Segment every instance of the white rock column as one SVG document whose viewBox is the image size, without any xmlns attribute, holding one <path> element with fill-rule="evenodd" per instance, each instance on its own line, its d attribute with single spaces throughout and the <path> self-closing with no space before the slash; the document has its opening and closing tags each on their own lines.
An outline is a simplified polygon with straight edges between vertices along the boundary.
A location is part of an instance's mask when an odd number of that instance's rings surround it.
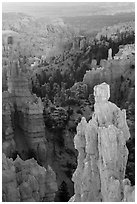
<svg viewBox="0 0 137 204">
<path fill-rule="evenodd" d="M 74 185 L 75 189 L 75 194 L 70 201 L 81 202 L 79 201 L 88 202 L 109 202 L 134 201 L 134 194 L 135 192 L 133 187 L 131 187 L 130 182 L 124 182 L 126 165 L 128 157 L 128 150 L 126 146 L 126 142 L 130 136 L 129 130 L 126 121 L 126 114 L 125 110 L 121 110 L 114 104 L 108 101 L 110 94 L 110 87 L 105 83 L 103 83 L 94 87 L 94 92 L 95 102 L 94 109 L 95 111 L 93 115 L 91 120 L 87 123 L 86 119 L 83 117 L 77 128 L 77 134 L 74 139 L 75 147 L 79 151 L 78 161 L 78 165 L 76 170 L 73 176 Z"/>
</svg>

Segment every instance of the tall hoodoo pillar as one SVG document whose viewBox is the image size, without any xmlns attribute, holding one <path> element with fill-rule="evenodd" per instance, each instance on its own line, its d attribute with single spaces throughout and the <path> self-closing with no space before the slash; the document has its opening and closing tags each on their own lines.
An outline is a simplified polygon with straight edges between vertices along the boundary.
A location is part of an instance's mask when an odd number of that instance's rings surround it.
<svg viewBox="0 0 137 204">
<path fill-rule="evenodd" d="M 76 170 L 73 175 L 75 194 L 70 201 L 80 202 L 110 202 L 133 201 L 134 199 L 134 187 L 130 187 L 130 181 L 127 179 L 125 179 L 125 172 L 128 156 L 128 150 L 126 146 L 126 142 L 130 136 L 129 130 L 126 121 L 126 114 L 125 110 L 121 110 L 114 104 L 108 101 L 110 96 L 110 88 L 108 84 L 103 83 L 94 87 L 94 95 L 95 99 L 94 110 L 95 110 L 91 120 L 88 123 L 84 117 L 81 121 L 77 127 L 77 133 L 74 139 L 75 147 L 79 151 L 78 160 L 78 165 Z"/>
</svg>

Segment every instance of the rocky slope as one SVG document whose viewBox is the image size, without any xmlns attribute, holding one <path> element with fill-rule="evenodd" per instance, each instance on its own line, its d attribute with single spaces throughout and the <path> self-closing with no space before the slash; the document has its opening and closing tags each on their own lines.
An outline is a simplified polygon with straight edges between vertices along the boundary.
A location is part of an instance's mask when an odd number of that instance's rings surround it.
<svg viewBox="0 0 137 204">
<path fill-rule="evenodd" d="M 75 194 L 70 201 L 77 202 L 111 202 L 130 201 L 134 201 L 135 191 L 134 187 L 131 187 L 130 181 L 127 179 L 125 179 L 125 173 L 126 165 L 128 157 L 128 150 L 126 147 L 126 142 L 130 136 L 129 130 L 126 121 L 126 114 L 125 110 L 121 110 L 114 104 L 108 101 L 110 95 L 110 91 L 109 86 L 105 83 L 103 83 L 94 87 L 94 94 L 95 98 L 94 113 L 91 120 L 88 123 L 83 117 L 77 128 L 77 133 L 74 139 L 75 148 L 79 151 L 78 160 L 78 165 L 76 170 L 72 178 L 74 182 Z"/>
</svg>

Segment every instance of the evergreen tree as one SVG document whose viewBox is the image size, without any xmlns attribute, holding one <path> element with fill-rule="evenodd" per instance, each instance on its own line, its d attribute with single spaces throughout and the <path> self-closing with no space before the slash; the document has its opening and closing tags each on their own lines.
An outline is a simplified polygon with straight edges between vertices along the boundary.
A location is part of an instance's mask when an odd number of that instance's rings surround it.
<svg viewBox="0 0 137 204">
<path fill-rule="evenodd" d="M 65 202 L 67 202 L 70 198 L 68 191 L 68 189 L 67 185 L 65 181 L 63 181 L 59 189 L 59 197 L 60 201 Z"/>
</svg>

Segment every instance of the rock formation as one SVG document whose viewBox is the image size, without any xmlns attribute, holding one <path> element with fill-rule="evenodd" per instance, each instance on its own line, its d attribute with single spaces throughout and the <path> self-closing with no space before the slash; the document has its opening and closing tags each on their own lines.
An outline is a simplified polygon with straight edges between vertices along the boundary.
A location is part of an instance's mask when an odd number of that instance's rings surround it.
<svg viewBox="0 0 137 204">
<path fill-rule="evenodd" d="M 87 84 L 89 92 L 90 94 L 92 91 L 94 86 L 98 84 L 103 83 L 104 81 L 110 85 L 111 95 L 111 101 L 115 102 L 116 104 L 121 105 L 119 102 L 126 99 L 126 101 L 129 96 L 130 98 L 133 96 L 134 96 L 134 75 L 134 64 L 135 58 L 134 54 L 135 53 L 131 54 L 131 50 L 128 57 L 127 55 L 127 58 L 125 58 L 118 60 L 114 59 L 110 60 L 101 60 L 100 62 L 100 66 L 102 66 L 95 69 L 93 67 L 92 70 L 86 72 L 83 79 L 83 83 Z M 130 49 L 134 52 L 134 46 L 130 46 L 129 44 Z M 132 96 L 131 95 L 131 89 L 132 91 Z M 124 89 L 124 93 L 123 91 Z"/>
<path fill-rule="evenodd" d="M 112 58 L 112 49 L 111 47 L 108 51 L 108 60 L 111 60 Z"/>
<path fill-rule="evenodd" d="M 2 148 L 2 152 L 6 154 L 9 157 L 11 157 L 14 152 L 16 148 L 15 142 L 14 139 L 14 132 L 12 124 L 12 119 L 13 105 L 10 99 L 10 95 L 9 92 L 3 92 L 2 97 L 3 102 L 2 105 L 2 125 L 3 123 L 2 128 L 2 143 L 3 141 Z"/>
<path fill-rule="evenodd" d="M 8 90 L 7 83 L 7 66 L 4 66 L 3 64 L 2 69 L 2 91 L 7 91 Z"/>
<path fill-rule="evenodd" d="M 16 43 L 16 46 L 19 38 L 19 34 L 18 33 L 11 30 L 2 30 L 2 43 L 4 50 L 8 50 L 10 45 L 13 44 L 15 45 Z"/>
<path fill-rule="evenodd" d="M 37 161 L 34 159 L 32 159 L 24 161 L 18 156 L 15 161 L 11 159 L 6 158 L 5 154 L 3 154 L 2 163 L 2 194 L 2 200 L 6 202 L 36 202 L 40 201 L 44 202 L 49 201 L 54 201 L 55 193 L 57 190 L 56 178 L 55 174 L 49 165 L 46 169 L 38 165 Z"/>
<path fill-rule="evenodd" d="M 126 114 L 125 110 L 121 110 L 114 104 L 108 101 L 110 97 L 110 91 L 109 86 L 105 83 L 103 83 L 94 87 L 94 96 L 95 98 L 94 113 L 91 120 L 88 123 L 84 117 L 83 117 L 81 121 L 77 127 L 77 133 L 74 139 L 75 148 L 78 150 L 78 165 L 76 170 L 73 175 L 72 179 L 74 183 L 75 194 L 70 201 L 75 202 L 114 202 L 129 201 L 133 201 L 135 192 L 133 187 L 130 186 L 130 181 L 127 179 L 125 179 L 125 173 L 126 165 L 128 157 L 128 150 L 126 147 L 126 142 L 130 136 L 129 130 L 126 121 Z"/>
<path fill-rule="evenodd" d="M 132 56 L 133 55 L 135 55 L 135 44 L 129 44 L 122 46 L 121 44 L 119 47 L 119 51 L 116 55 L 115 53 L 114 59 L 118 60 L 121 59 L 126 59 Z"/>
<path fill-rule="evenodd" d="M 113 35 L 107 36 L 100 36 L 98 40 L 90 38 L 87 32 L 82 32 L 86 37 L 80 35 L 66 27 L 61 21 L 47 25 L 35 20 L 28 17 L 22 14 L 11 14 L 12 19 L 9 14 L 8 20 L 4 19 L 3 29 L 13 29 L 20 33 L 13 37 L 9 32 L 3 33 L 3 84 L 2 82 L 3 90 L 9 92 L 3 92 L 3 151 L 7 157 L 12 157 L 14 161 L 18 153 L 22 160 L 26 160 L 34 157 L 40 165 L 45 167 L 49 164 L 57 175 L 57 182 L 59 189 L 54 201 L 67 201 L 74 193 L 73 183 L 71 179 L 74 171 L 77 165 L 77 151 L 74 147 L 73 140 L 76 133 L 76 128 L 82 117 L 85 117 L 88 122 L 91 119 L 94 108 L 93 87 L 105 81 L 110 85 L 111 93 L 111 100 L 122 108 L 130 109 L 127 115 L 130 133 L 132 132 L 131 137 L 135 135 L 134 126 L 135 117 L 133 116 L 134 108 L 130 106 L 134 103 L 135 94 L 134 81 L 134 44 L 128 45 L 120 49 L 118 55 L 123 52 L 122 57 L 120 54 L 120 59 L 115 59 L 119 44 L 126 44 L 134 43 L 134 30 L 132 29 L 130 35 L 126 28 L 121 34 L 119 28 L 118 35 L 119 39 L 113 40 Z M 126 178 L 128 177 L 132 185 L 134 185 L 134 140 L 130 140 L 127 146 L 129 150 L 128 163 L 126 167 Z M 129 182 L 124 182 L 125 187 L 123 191 L 125 200 L 130 200 L 127 191 Z M 110 60 L 106 60 L 108 56 L 108 48 L 113 47 L 113 53 L 110 53 Z M 95 200 L 100 200 L 97 190 L 94 194 Z M 95 180 L 100 181 L 98 174 L 95 174 Z M 60 197 L 65 197 L 65 200 L 60 200 Z M 86 176 L 85 172 L 85 182 L 88 182 Z M 87 156 L 87 162 L 90 157 Z M 19 39 L 20 43 L 17 43 Z"/>
<path fill-rule="evenodd" d="M 8 82 L 8 91 L 3 92 L 2 116 L 3 124 L 3 146 L 3 181 L 3 201 L 9 201 L 15 202 L 20 201 L 24 202 L 31 201 L 54 201 L 55 194 L 57 190 L 57 186 L 55 174 L 52 170 L 47 163 L 47 142 L 45 132 L 45 127 L 43 115 L 43 111 L 44 107 L 42 101 L 36 95 L 32 94 L 29 88 L 29 82 L 28 73 L 25 67 L 21 67 L 18 61 L 12 61 L 9 67 L 7 80 Z M 8 158 L 15 158 L 17 152 L 19 153 L 22 159 L 18 158 L 14 161 Z M 33 156 L 36 160 L 32 159 L 28 160 L 28 158 L 32 158 Z M 42 167 L 37 164 L 39 164 L 45 167 Z M 25 158 L 25 161 L 21 160 Z"/>
<path fill-rule="evenodd" d="M 24 138 L 24 140 L 26 140 L 28 145 L 30 149 L 36 151 L 34 152 L 38 152 L 40 147 L 42 148 L 44 152 L 43 152 L 45 156 L 41 155 L 44 158 L 38 158 L 40 159 L 45 160 L 46 156 L 46 149 L 47 151 L 46 145 L 45 128 L 43 114 L 43 104 L 40 98 L 37 98 L 36 95 L 32 95 L 30 91 L 28 73 L 25 67 L 21 67 L 18 63 L 17 59 L 16 61 L 13 61 L 9 67 L 8 74 L 8 92 L 3 92 L 3 97 L 7 96 L 8 100 L 3 100 L 3 123 L 5 124 L 3 128 L 5 133 L 6 124 L 8 128 L 8 133 L 9 131 L 11 132 L 13 128 L 12 126 L 14 125 L 15 127 L 15 132 L 18 128 L 23 132 Z M 14 124 L 11 124 L 10 120 L 11 114 L 9 108 L 9 104 L 8 106 L 9 100 L 14 112 L 13 114 L 14 116 L 13 122 Z M 3 152 L 8 156 L 10 155 L 6 153 L 6 151 Z M 14 136 L 13 131 L 12 133 L 12 139 Z M 4 142 L 7 137 L 4 136 Z M 5 110 L 4 108 L 6 108 L 6 112 Z M 6 115 L 9 114 L 9 116 Z M 7 119 L 4 118 L 7 117 Z M 5 148 L 5 146 L 2 147 Z"/>
</svg>

